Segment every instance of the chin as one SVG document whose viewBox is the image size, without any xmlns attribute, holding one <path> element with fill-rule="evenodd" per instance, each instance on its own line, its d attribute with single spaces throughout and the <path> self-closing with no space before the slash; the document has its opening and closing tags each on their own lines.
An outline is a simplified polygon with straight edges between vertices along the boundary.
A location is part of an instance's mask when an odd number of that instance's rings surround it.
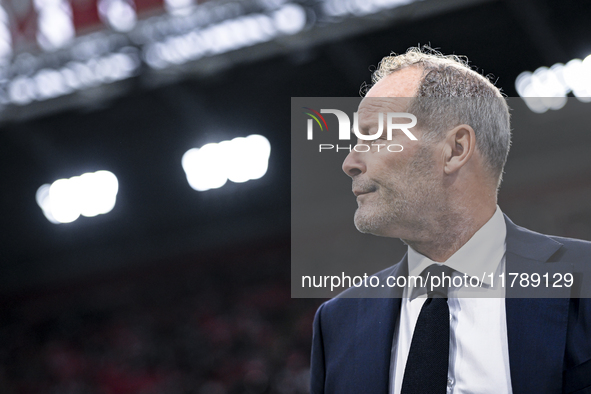
<svg viewBox="0 0 591 394">
<path fill-rule="evenodd" d="M 383 220 L 384 219 L 377 215 L 365 215 L 358 212 L 355 213 L 355 218 L 354 222 L 357 230 L 363 233 L 371 234 L 380 236 L 384 235 L 385 229 L 385 224 Z"/>
<path fill-rule="evenodd" d="M 401 227 L 400 218 L 390 212 L 369 212 L 358 209 L 355 214 L 354 221 L 355 226 L 359 232 L 378 236 L 398 238 L 404 235 L 408 235 Z"/>
</svg>

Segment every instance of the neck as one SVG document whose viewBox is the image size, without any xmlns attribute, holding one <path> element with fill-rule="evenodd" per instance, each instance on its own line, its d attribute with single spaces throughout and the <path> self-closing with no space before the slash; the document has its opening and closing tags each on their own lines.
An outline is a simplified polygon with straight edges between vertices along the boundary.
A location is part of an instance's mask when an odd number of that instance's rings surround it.
<svg viewBox="0 0 591 394">
<path fill-rule="evenodd" d="M 477 206 L 470 209 L 459 207 L 455 209 L 451 209 L 447 212 L 443 213 L 430 222 L 428 226 L 424 226 L 424 231 L 412 240 L 403 239 L 404 242 L 423 255 L 436 262 L 445 262 L 465 244 L 469 241 L 472 236 L 492 217 L 496 209 L 496 203 L 485 206 Z"/>
</svg>

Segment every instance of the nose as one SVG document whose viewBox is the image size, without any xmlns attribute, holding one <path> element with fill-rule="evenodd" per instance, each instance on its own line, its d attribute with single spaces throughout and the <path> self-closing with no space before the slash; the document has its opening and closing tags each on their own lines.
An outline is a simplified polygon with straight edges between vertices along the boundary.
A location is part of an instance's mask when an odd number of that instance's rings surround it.
<svg viewBox="0 0 591 394">
<path fill-rule="evenodd" d="M 358 175 L 363 173 L 366 171 L 366 167 L 365 163 L 362 159 L 360 154 L 353 149 L 347 156 L 344 161 L 342 167 L 343 171 L 350 177 L 353 178 Z"/>
</svg>

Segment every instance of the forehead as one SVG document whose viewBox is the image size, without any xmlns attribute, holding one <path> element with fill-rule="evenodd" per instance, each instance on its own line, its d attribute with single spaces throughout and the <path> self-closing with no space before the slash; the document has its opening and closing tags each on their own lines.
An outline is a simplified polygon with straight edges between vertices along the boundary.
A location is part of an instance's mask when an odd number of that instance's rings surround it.
<svg viewBox="0 0 591 394">
<path fill-rule="evenodd" d="M 412 98 L 400 97 L 365 97 L 360 104 L 357 112 L 358 112 L 360 121 L 364 122 L 368 119 L 373 119 L 376 113 L 402 112 L 406 112 L 406 111 Z"/>
<path fill-rule="evenodd" d="M 405 112 L 411 97 L 416 96 L 418 88 L 423 72 L 422 68 L 418 67 L 408 67 L 391 74 L 378 81 L 368 92 L 359 106 L 359 113 L 362 117 L 364 113 L 385 112 Z"/>
<path fill-rule="evenodd" d="M 366 95 L 366 97 L 412 97 L 416 96 L 421 78 L 423 74 L 423 68 L 416 66 L 412 66 L 397 71 L 383 78 L 379 81 L 370 89 Z"/>
</svg>

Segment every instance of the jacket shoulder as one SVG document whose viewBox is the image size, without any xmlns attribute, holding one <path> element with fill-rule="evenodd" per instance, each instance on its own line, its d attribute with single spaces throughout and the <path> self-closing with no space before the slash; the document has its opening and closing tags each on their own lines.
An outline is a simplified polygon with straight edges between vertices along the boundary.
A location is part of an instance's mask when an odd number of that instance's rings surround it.
<svg viewBox="0 0 591 394">
<path fill-rule="evenodd" d="M 591 252 L 591 242 L 578 239 L 542 234 L 514 224 L 506 215 L 505 217 L 507 228 L 507 252 L 516 254 L 527 258 L 541 261 L 556 262 L 578 262 L 588 257 Z"/>
<path fill-rule="evenodd" d="M 555 236 L 550 236 L 550 238 L 562 244 L 562 246 L 555 254 L 552 258 L 552 260 L 559 260 L 568 262 L 571 261 L 579 261 L 582 259 L 588 259 L 591 254 L 591 242 L 589 241 L 579 239 Z"/>
</svg>

